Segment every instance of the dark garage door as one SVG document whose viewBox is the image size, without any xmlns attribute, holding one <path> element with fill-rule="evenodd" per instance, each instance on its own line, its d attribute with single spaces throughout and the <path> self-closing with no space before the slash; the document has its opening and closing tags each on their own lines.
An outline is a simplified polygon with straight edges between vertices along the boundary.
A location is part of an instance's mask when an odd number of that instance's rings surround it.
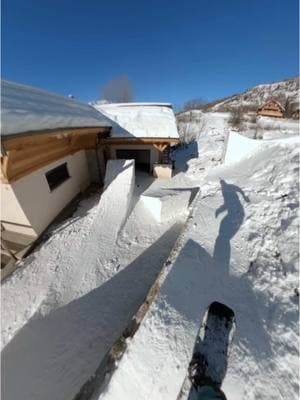
<svg viewBox="0 0 300 400">
<path fill-rule="evenodd" d="M 134 159 L 136 168 L 141 170 L 143 171 L 150 172 L 150 150 L 143 150 L 123 149 L 118 149 L 120 150 L 116 150 L 116 158 L 119 159 Z"/>
</svg>

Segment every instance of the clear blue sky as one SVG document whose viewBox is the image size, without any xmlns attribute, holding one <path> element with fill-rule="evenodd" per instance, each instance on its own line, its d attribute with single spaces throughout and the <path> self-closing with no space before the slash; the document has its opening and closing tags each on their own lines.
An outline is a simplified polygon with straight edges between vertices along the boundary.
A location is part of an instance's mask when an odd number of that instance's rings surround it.
<svg viewBox="0 0 300 400">
<path fill-rule="evenodd" d="M 43 88 L 65 95 L 72 93 L 77 99 L 92 100 L 99 98 L 101 86 L 116 76 L 127 75 L 134 85 L 135 101 L 169 101 L 177 105 L 191 98 L 200 97 L 210 100 L 238 92 L 257 84 L 291 77 L 298 74 L 298 0 L 154 0 L 2 0 L 2 77 L 11 80 Z"/>
</svg>

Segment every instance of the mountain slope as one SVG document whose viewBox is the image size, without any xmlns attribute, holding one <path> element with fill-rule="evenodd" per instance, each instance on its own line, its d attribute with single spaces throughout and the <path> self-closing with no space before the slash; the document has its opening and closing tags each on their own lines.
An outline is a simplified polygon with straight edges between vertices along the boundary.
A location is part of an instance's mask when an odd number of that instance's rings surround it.
<svg viewBox="0 0 300 400">
<path fill-rule="evenodd" d="M 247 109 L 247 111 L 256 111 L 258 107 L 265 103 L 270 98 L 278 100 L 289 112 L 293 105 L 299 103 L 299 76 L 294 78 L 270 84 L 264 84 L 258 85 L 240 94 L 237 94 L 225 99 L 221 100 L 216 103 L 212 104 L 209 108 L 214 111 L 231 111 L 240 106 Z"/>
</svg>

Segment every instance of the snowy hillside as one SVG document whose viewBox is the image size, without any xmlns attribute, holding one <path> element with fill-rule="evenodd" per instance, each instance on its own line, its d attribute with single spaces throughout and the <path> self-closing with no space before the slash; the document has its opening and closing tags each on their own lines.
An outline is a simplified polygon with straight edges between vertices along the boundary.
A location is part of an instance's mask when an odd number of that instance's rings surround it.
<svg viewBox="0 0 300 400">
<path fill-rule="evenodd" d="M 192 110 L 181 112 L 176 115 L 181 141 L 187 144 L 200 137 L 201 132 L 206 132 L 205 128 L 207 117 L 204 115 L 214 112 L 223 112 L 229 123 L 229 127 L 250 138 L 265 139 L 279 138 L 299 135 L 299 120 L 290 118 L 293 111 L 299 109 L 299 77 L 271 84 L 259 85 L 240 94 L 234 95 L 225 99 L 217 100 L 204 106 L 201 110 Z M 286 109 L 285 118 L 281 118 L 261 117 L 256 115 L 257 109 L 271 98 L 278 100 Z"/>
<path fill-rule="evenodd" d="M 277 100 L 284 106 L 288 108 L 290 104 L 298 103 L 299 93 L 299 77 L 294 78 L 270 84 L 264 84 L 258 85 L 240 94 L 234 95 L 224 100 L 217 101 L 217 103 L 211 107 L 211 110 L 216 111 L 230 111 L 241 106 L 247 109 L 247 111 L 256 111 L 258 107 L 265 103 L 270 98 Z"/>
</svg>

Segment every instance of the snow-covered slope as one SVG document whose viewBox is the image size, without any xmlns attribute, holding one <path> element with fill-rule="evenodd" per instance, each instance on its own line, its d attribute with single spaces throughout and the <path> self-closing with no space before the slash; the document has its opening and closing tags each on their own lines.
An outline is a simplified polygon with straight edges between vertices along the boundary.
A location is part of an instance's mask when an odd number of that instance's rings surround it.
<svg viewBox="0 0 300 400">
<path fill-rule="evenodd" d="M 286 138 L 265 140 L 260 140 L 250 139 L 243 136 L 235 132 L 230 132 L 227 139 L 225 152 L 223 158 L 225 164 L 233 163 L 241 160 L 250 156 L 252 152 L 258 149 L 263 150 L 268 147 L 283 143 L 284 144 L 300 144 L 300 136 L 294 136 Z"/>
<path fill-rule="evenodd" d="M 298 298 L 295 291 L 298 285 L 298 216 L 299 146 L 281 143 L 256 152 L 250 157 L 230 166 L 222 166 L 212 169 L 201 186 L 201 194 L 181 240 L 181 244 L 172 263 L 165 271 L 166 277 L 158 295 L 120 362 L 116 371 L 101 398 L 106 400 L 125 399 L 138 399 L 173 400 L 177 398 L 187 371 L 199 327 L 210 304 L 217 301 L 227 305 L 234 311 L 236 318 L 236 331 L 226 362 L 227 372 L 222 386 L 228 400 L 296 399 L 298 395 Z"/>
<path fill-rule="evenodd" d="M 198 110 L 186 112 L 186 119 L 179 123 L 179 132 L 182 126 L 186 131 L 187 135 L 195 139 L 187 145 L 184 144 L 177 148 L 173 156 L 175 160 L 175 171 L 184 171 L 185 177 L 191 179 L 195 182 L 200 182 L 211 168 L 221 163 L 225 149 L 226 139 L 230 129 L 228 122 L 229 114 L 213 112 L 204 113 Z"/>
<path fill-rule="evenodd" d="M 119 164 L 119 169 L 111 166 L 106 177 L 106 187 L 101 197 L 97 194 L 83 202 L 73 217 L 48 231 L 49 239 L 35 252 L 19 263 L 19 268 L 3 282 L 1 291 L 2 307 L 1 313 L 2 363 L 2 398 L 7 400 L 28 399 L 32 400 L 73 399 L 87 380 L 91 378 L 107 352 L 125 329 L 140 306 L 168 256 L 187 217 L 186 204 L 177 204 L 177 214 L 158 223 L 140 200 L 140 195 L 148 189 L 164 191 L 165 181 L 155 180 L 146 173 L 136 174 L 136 183 L 130 208 L 131 213 L 124 223 L 131 192 L 132 168 L 129 161 L 122 167 L 123 160 L 116 160 L 113 164 Z M 188 183 L 186 189 L 172 181 L 175 202 L 181 190 L 190 192 Z"/>
<path fill-rule="evenodd" d="M 13 400 L 23 397 L 32 399 L 73 398 L 86 380 L 93 374 L 103 355 L 110 348 L 141 304 L 170 252 L 186 217 L 186 208 L 159 224 L 139 199 L 150 185 L 149 191 L 181 192 L 199 186 L 202 193 L 195 199 L 195 207 L 181 238 L 165 266 L 163 287 L 132 340 L 128 340 L 128 348 L 102 398 L 115 400 L 119 399 L 176 400 L 185 377 L 199 327 L 211 302 L 218 301 L 230 306 L 236 315 L 236 331 L 227 359 L 227 372 L 222 386 L 229 400 L 297 399 L 298 390 L 298 300 L 295 289 L 298 285 L 298 216 L 299 148 L 294 144 L 284 143 L 268 146 L 231 165 L 221 165 L 229 129 L 227 112 L 199 112 L 190 127 L 198 139 L 187 146 L 180 146 L 172 156 L 176 161 L 173 179 L 163 184 L 148 177 L 136 185 L 132 212 L 119 233 L 117 241 L 106 246 L 98 235 L 91 235 L 91 230 L 97 216 L 98 207 L 79 210 L 75 217 L 56 229 L 48 242 L 21 263 L 22 267 L 2 285 L 3 310 L 2 325 L 3 351 L 2 365 L 3 398 Z M 107 200 L 105 210 L 109 218 L 110 204 Z M 82 245 L 88 243 L 88 250 L 84 251 Z M 111 232 L 104 232 L 103 237 L 109 236 Z M 107 222 L 105 230 L 111 229 Z"/>
<path fill-rule="evenodd" d="M 211 110 L 216 111 L 230 111 L 238 107 L 243 107 L 249 111 L 255 111 L 270 98 L 278 100 L 284 107 L 288 107 L 293 104 L 299 102 L 299 77 L 294 78 L 269 84 L 260 84 L 240 94 L 234 95 L 224 100 L 217 101 L 217 104 L 212 106 Z"/>
<path fill-rule="evenodd" d="M 199 138 L 200 132 L 205 132 L 205 114 L 213 112 L 221 112 L 228 115 L 228 120 L 230 127 L 238 131 L 239 133 L 251 138 L 266 139 L 279 138 L 293 136 L 299 134 L 299 121 L 291 118 L 293 112 L 299 109 L 299 77 L 271 84 L 259 85 L 240 94 L 234 95 L 222 100 L 222 99 L 206 105 L 202 110 L 192 110 L 179 113 L 176 115 L 181 141 L 185 143 L 189 143 Z M 285 118 L 257 117 L 256 113 L 258 108 L 266 102 L 270 98 L 278 100 L 286 109 Z M 231 113 L 239 109 L 239 121 L 234 123 L 231 120 Z"/>
</svg>

